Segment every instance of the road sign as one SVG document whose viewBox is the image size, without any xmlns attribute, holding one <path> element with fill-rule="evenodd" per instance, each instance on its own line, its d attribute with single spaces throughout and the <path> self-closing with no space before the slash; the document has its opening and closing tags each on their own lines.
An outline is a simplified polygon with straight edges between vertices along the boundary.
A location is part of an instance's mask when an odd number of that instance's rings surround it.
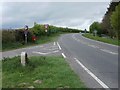
<svg viewBox="0 0 120 90">
<path fill-rule="evenodd" d="M 45 31 L 46 32 L 48 32 L 47 28 Z"/>
<path fill-rule="evenodd" d="M 86 33 L 87 30 L 85 28 L 84 32 Z"/>
<path fill-rule="evenodd" d="M 96 37 L 97 35 L 97 30 L 94 30 L 94 33 Z"/>
<path fill-rule="evenodd" d="M 26 29 L 24 30 L 28 30 L 28 26 L 26 24 L 24 28 Z"/>
<path fill-rule="evenodd" d="M 97 30 L 94 30 L 94 33 L 97 33 Z"/>
<path fill-rule="evenodd" d="M 49 25 L 47 24 L 45 24 L 45 28 L 47 29 Z"/>
</svg>

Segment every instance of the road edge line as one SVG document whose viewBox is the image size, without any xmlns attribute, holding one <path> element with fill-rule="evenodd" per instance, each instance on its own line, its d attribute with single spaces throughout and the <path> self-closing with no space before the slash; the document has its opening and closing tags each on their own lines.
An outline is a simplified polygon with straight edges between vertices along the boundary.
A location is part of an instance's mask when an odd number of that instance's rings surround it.
<svg viewBox="0 0 120 90">
<path fill-rule="evenodd" d="M 104 83 L 96 76 L 88 69 L 81 63 L 78 59 L 74 58 L 79 65 L 90 75 L 100 84 L 103 88 L 110 88 Z"/>
<path fill-rule="evenodd" d="M 60 50 L 61 50 L 61 48 L 58 42 L 57 43 L 57 44 Z"/>
<path fill-rule="evenodd" d="M 102 51 L 110 54 L 117 55 L 118 55 L 118 53 L 110 51 L 106 49 L 99 49 Z"/>
<path fill-rule="evenodd" d="M 64 53 L 63 52 L 62 55 L 65 59 L 66 57 Z"/>
</svg>

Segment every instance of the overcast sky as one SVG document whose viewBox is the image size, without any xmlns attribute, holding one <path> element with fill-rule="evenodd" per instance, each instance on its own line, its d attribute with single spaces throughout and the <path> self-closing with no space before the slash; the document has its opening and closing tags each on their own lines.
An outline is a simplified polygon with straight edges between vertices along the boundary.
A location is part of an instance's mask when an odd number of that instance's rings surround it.
<svg viewBox="0 0 120 90">
<path fill-rule="evenodd" d="M 7 3 L 3 3 L 2 12 L 2 28 L 21 28 L 27 25 L 30 27 L 32 27 L 34 22 L 36 22 L 40 24 L 48 24 L 58 26 L 74 28 L 81 29 L 88 29 L 89 26 L 92 22 L 97 21 L 101 21 L 105 13 L 110 2 L 5 2 Z"/>
</svg>

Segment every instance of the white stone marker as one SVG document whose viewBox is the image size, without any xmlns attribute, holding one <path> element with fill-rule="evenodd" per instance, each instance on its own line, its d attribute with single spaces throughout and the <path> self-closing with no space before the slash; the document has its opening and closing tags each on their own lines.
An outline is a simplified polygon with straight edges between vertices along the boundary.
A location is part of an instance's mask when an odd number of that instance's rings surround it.
<svg viewBox="0 0 120 90">
<path fill-rule="evenodd" d="M 27 53 L 25 52 L 21 52 L 21 62 L 22 66 L 25 66 L 27 62 L 28 57 L 27 59 Z"/>
</svg>

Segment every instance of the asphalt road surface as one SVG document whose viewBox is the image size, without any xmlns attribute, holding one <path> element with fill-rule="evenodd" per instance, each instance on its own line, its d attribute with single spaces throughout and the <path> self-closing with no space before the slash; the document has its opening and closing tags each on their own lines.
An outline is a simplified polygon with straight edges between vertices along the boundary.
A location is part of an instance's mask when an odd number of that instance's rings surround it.
<svg viewBox="0 0 120 90">
<path fill-rule="evenodd" d="M 58 46 L 57 43 L 58 42 L 51 42 L 53 43 L 44 44 L 35 46 L 31 46 L 26 48 L 24 48 L 13 50 L 2 52 L 1 51 L 2 55 L 2 58 L 1 59 L 9 57 L 10 58 L 16 56 L 20 56 L 21 54 L 21 52 L 25 52 L 29 55 L 27 56 L 39 56 L 43 55 L 41 56 L 45 55 L 43 56 L 48 55 L 56 55 L 54 56 L 59 55 L 61 55 L 61 51 L 60 51 Z"/>
<path fill-rule="evenodd" d="M 67 34 L 62 36 L 59 41 L 60 46 L 61 46 L 64 53 L 68 59 L 70 64 L 76 72 L 77 73 L 80 75 L 81 79 L 86 83 L 88 87 L 93 88 L 118 88 L 118 47 L 113 45 L 105 44 L 106 43 L 96 42 L 96 41 L 85 38 L 80 34 Z"/>
<path fill-rule="evenodd" d="M 63 56 L 70 65 L 73 70 L 78 74 L 87 87 L 92 88 L 118 88 L 118 47 L 116 46 L 103 43 L 92 40 L 82 37 L 83 36 L 79 33 L 80 34 L 70 34 L 62 35 L 57 42 L 53 42 L 48 44 L 38 45 L 40 46 L 34 46 L 26 48 L 19 49 L 10 51 L 2 52 L 2 58 L 5 57 L 13 57 L 19 55 L 24 51 L 28 53 L 29 56 L 36 55 L 60 55 L 62 54 Z"/>
</svg>

